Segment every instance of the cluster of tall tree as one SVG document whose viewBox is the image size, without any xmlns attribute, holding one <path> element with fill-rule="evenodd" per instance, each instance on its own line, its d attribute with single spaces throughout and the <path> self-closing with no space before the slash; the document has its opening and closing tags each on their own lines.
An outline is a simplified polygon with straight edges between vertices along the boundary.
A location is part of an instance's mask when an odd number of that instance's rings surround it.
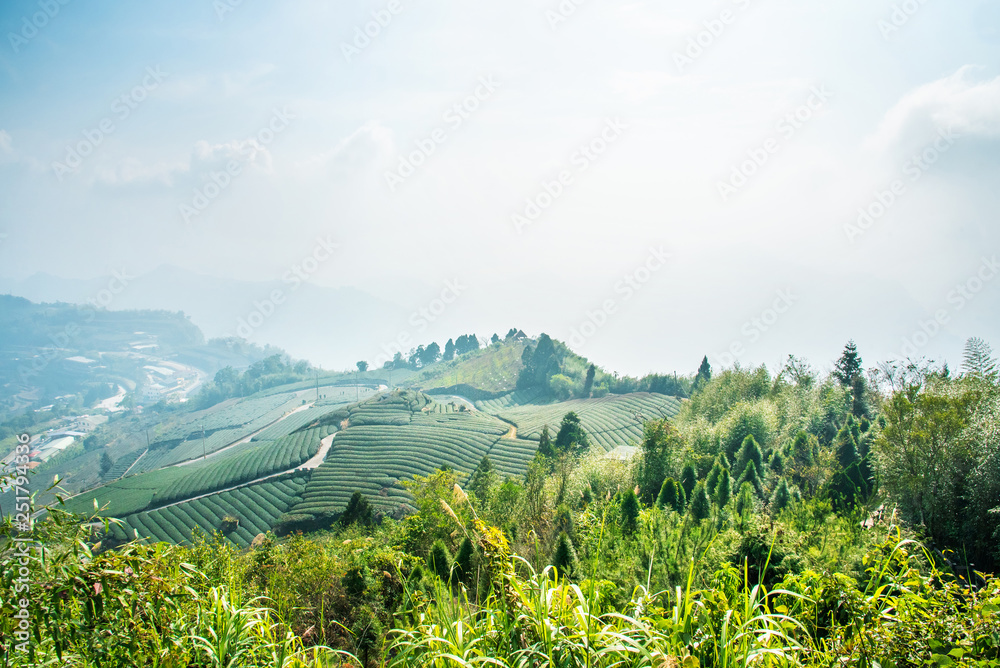
<svg viewBox="0 0 1000 668">
<path fill-rule="evenodd" d="M 306 379 L 313 370 L 307 361 L 293 361 L 285 354 L 273 354 L 252 364 L 242 373 L 230 366 L 225 367 L 217 372 L 212 381 L 206 384 L 194 399 L 195 405 L 202 408 L 214 405 L 228 398 L 247 396 L 268 388 L 291 383 Z"/>
<path fill-rule="evenodd" d="M 439 361 L 450 361 L 461 355 L 480 349 L 480 342 L 475 334 L 464 334 L 455 339 L 449 339 L 443 349 L 436 341 L 426 345 L 420 345 L 409 352 L 408 356 L 404 357 L 401 352 L 396 352 L 393 359 L 384 363 L 383 368 L 388 369 L 401 369 L 405 368 L 416 369 L 428 366 Z"/>
</svg>

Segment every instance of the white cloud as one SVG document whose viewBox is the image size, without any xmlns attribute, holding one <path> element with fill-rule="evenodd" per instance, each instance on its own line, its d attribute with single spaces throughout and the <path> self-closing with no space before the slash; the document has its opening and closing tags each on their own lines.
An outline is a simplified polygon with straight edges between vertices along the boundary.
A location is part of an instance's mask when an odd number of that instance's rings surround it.
<svg viewBox="0 0 1000 668">
<path fill-rule="evenodd" d="M 191 180 L 198 181 L 209 177 L 212 172 L 225 171 L 231 161 L 237 162 L 242 170 L 249 166 L 265 174 L 274 175 L 272 153 L 255 138 L 212 144 L 204 140 L 195 143 L 189 160 L 185 162 L 161 162 L 147 164 L 133 157 L 126 158 L 111 167 L 98 168 L 95 175 L 96 181 L 104 185 L 114 187 L 135 187 L 155 185 L 188 188 Z"/>
<path fill-rule="evenodd" d="M 348 168 L 380 162 L 394 154 L 395 148 L 392 131 L 376 120 L 370 120 L 358 128 L 327 151 L 310 157 L 295 166 L 302 176 L 316 173 L 330 167 L 342 166 Z"/>
<path fill-rule="evenodd" d="M 962 136 L 976 136 L 986 138 L 1000 137 L 1000 77 L 985 81 L 974 81 L 973 74 L 976 68 L 966 65 L 952 75 L 921 86 L 904 95 L 884 116 L 878 130 L 866 143 L 868 148 L 885 151 L 897 147 L 906 148 L 925 142 L 940 129 L 950 129 Z"/>
<path fill-rule="evenodd" d="M 225 168 L 230 161 L 235 161 L 245 166 L 251 165 L 260 169 L 266 173 L 273 174 L 273 163 L 270 151 L 256 139 L 249 138 L 241 140 L 234 140 L 226 143 L 210 144 L 206 141 L 199 141 L 195 145 L 191 163 L 191 171 L 204 172 Z"/>
</svg>

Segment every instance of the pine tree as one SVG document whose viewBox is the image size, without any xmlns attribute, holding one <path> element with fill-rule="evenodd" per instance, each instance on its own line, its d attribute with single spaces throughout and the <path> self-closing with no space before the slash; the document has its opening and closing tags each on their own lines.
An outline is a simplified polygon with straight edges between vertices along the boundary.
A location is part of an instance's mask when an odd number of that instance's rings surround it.
<svg viewBox="0 0 1000 668">
<path fill-rule="evenodd" d="M 696 521 L 704 520 L 710 516 L 711 507 L 709 499 L 703 482 L 699 482 L 694 489 L 689 509 L 692 519 Z"/>
<path fill-rule="evenodd" d="M 791 449 L 791 453 L 796 466 L 800 467 L 805 466 L 811 466 L 813 463 L 813 444 L 810 438 L 810 434 L 805 431 L 799 431 L 794 440 Z"/>
<path fill-rule="evenodd" d="M 340 522 L 342 526 L 346 527 L 352 524 L 357 523 L 363 526 L 367 526 L 373 524 L 373 511 L 366 497 L 359 491 L 355 491 L 349 501 L 345 509 L 340 518 Z"/>
<path fill-rule="evenodd" d="M 554 458 L 556 453 L 555 452 L 551 439 L 548 425 L 544 425 L 540 436 L 538 452 L 541 456 L 548 458 Z"/>
<path fill-rule="evenodd" d="M 845 347 L 843 352 L 834 369 L 833 375 L 840 383 L 844 387 L 851 387 L 854 379 L 862 374 L 863 370 L 863 363 L 853 340 L 849 340 Z"/>
<path fill-rule="evenodd" d="M 763 474 L 764 470 L 763 457 L 759 446 L 752 435 L 748 435 L 744 440 L 736 457 L 736 464 L 734 471 L 739 472 L 740 477 L 743 477 L 745 471 L 750 461 L 754 464 L 758 475 Z"/>
<path fill-rule="evenodd" d="M 470 582 L 473 572 L 472 564 L 474 553 L 474 548 L 470 539 L 466 536 L 462 542 L 456 555 L 454 561 L 454 567 L 452 570 L 452 578 L 453 582 L 461 582 L 467 584 Z"/>
<path fill-rule="evenodd" d="M 775 451 L 768 463 L 768 469 L 781 475 L 784 471 L 784 458 L 780 452 Z"/>
<path fill-rule="evenodd" d="M 856 436 L 857 426 L 851 415 L 837 434 L 834 441 L 837 463 L 839 469 L 832 477 L 830 485 L 835 505 L 839 509 L 848 509 L 854 506 L 858 498 L 864 494 L 864 487 L 859 466 L 860 460 L 857 450 Z"/>
<path fill-rule="evenodd" d="M 572 574 L 576 567 L 577 561 L 577 555 L 570 537 L 565 532 L 561 532 L 557 540 L 551 563 L 558 571 L 559 575 L 568 576 Z"/>
<path fill-rule="evenodd" d="M 106 450 L 102 454 L 100 464 L 100 474 L 102 477 L 106 475 L 110 472 L 114 465 L 112 460 L 110 456 Z"/>
<path fill-rule="evenodd" d="M 864 378 L 861 374 L 852 379 L 851 388 L 852 401 L 851 412 L 855 417 L 860 418 L 867 417 L 871 412 L 866 396 L 867 392 L 867 386 Z"/>
<path fill-rule="evenodd" d="M 453 339 L 449 339 L 446 343 L 442 357 L 443 361 L 450 361 L 454 359 L 456 347 Z"/>
<path fill-rule="evenodd" d="M 754 462 L 751 459 L 747 464 L 736 485 L 742 488 L 743 484 L 749 484 L 756 492 L 759 496 L 763 496 L 763 488 L 758 471 Z"/>
<path fill-rule="evenodd" d="M 634 534 L 638 527 L 638 520 L 640 512 L 640 507 L 639 502 L 634 490 L 628 489 L 623 495 L 621 506 L 621 522 L 622 530 L 625 535 L 630 535 Z"/>
<path fill-rule="evenodd" d="M 636 478 L 640 491 L 640 500 L 644 503 L 654 502 L 668 472 L 672 469 L 671 461 L 675 453 L 683 451 L 684 443 L 675 427 L 667 420 L 654 420 L 646 423 L 640 445 Z"/>
<path fill-rule="evenodd" d="M 596 374 L 596 366 L 592 363 L 588 368 L 585 380 L 582 394 L 583 398 L 589 398 L 591 394 Z"/>
<path fill-rule="evenodd" d="M 964 349 L 962 369 L 965 375 L 971 376 L 996 383 L 998 378 L 998 362 L 993 356 L 991 347 L 987 342 L 977 337 L 968 338 Z"/>
<path fill-rule="evenodd" d="M 743 483 L 739 488 L 739 492 L 737 496 L 735 508 L 736 514 L 742 517 L 748 512 L 752 511 L 755 503 L 755 494 L 753 486 L 749 483 Z"/>
<path fill-rule="evenodd" d="M 491 338 L 491 344 L 496 344 L 500 342 L 500 339 L 497 333 L 494 333 Z"/>
<path fill-rule="evenodd" d="M 729 502 L 731 498 L 732 484 L 732 480 L 730 475 L 728 469 L 723 469 L 718 481 L 715 492 L 715 497 L 717 505 L 721 508 L 725 507 Z"/>
<path fill-rule="evenodd" d="M 786 480 L 783 476 L 779 481 L 771 500 L 771 510 L 773 514 L 777 514 L 789 505 L 791 498 L 790 492 Z"/>
<path fill-rule="evenodd" d="M 679 483 L 672 478 L 668 477 L 664 482 L 657 497 L 657 504 L 661 509 L 679 512 L 683 510 L 684 504 L 682 499 L 683 491 Z"/>
<path fill-rule="evenodd" d="M 719 479 L 722 473 L 723 467 L 719 460 L 717 459 L 709 473 L 706 480 L 706 491 L 710 497 L 714 497 Z"/>
<path fill-rule="evenodd" d="M 436 540 L 432 546 L 428 559 L 428 564 L 431 570 L 444 582 L 449 582 L 451 569 L 451 556 L 446 545 L 440 540 Z"/>
<path fill-rule="evenodd" d="M 564 416 L 555 440 L 555 447 L 557 451 L 564 452 L 574 449 L 578 451 L 586 450 L 589 446 L 588 438 L 584 430 L 576 413 L 571 411 Z"/>
<path fill-rule="evenodd" d="M 692 391 L 696 391 L 700 389 L 711 380 L 712 370 L 706 355 L 703 358 L 692 386 Z"/>
<path fill-rule="evenodd" d="M 697 476 L 693 464 L 689 462 L 684 467 L 681 474 L 680 483 L 685 494 L 685 500 L 690 499 L 695 487 L 697 480 Z"/>
</svg>

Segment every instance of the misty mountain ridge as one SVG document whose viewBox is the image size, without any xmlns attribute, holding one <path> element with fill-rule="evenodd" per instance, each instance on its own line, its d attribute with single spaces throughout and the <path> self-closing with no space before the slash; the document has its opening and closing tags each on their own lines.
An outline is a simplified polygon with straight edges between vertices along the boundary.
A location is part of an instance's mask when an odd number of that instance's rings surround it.
<svg viewBox="0 0 1000 668">
<path fill-rule="evenodd" d="M 332 288 L 315 285 L 290 274 L 279 280 L 247 281 L 209 276 L 171 265 L 162 265 L 146 273 L 135 276 L 121 269 L 109 276 L 86 279 L 66 279 L 42 271 L 20 281 L 0 278 L 0 292 L 23 297 L 38 303 L 58 302 L 89 304 L 112 310 L 143 309 L 181 311 L 209 338 L 238 336 L 263 345 L 267 343 L 284 348 L 293 356 L 330 364 L 332 351 L 349 354 L 372 349 L 372 338 L 390 339 L 409 315 L 400 307 L 351 287 Z"/>
</svg>

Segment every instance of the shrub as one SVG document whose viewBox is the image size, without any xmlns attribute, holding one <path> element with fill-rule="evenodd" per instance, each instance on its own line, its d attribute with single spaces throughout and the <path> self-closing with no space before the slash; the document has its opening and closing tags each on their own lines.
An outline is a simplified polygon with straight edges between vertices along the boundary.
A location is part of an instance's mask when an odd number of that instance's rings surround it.
<svg viewBox="0 0 1000 668">
<path fill-rule="evenodd" d="M 571 539 L 565 532 L 561 532 L 557 540 L 551 563 L 558 571 L 559 575 L 570 576 L 576 571 L 577 560 L 577 555 Z"/>
<path fill-rule="evenodd" d="M 449 582 L 451 575 L 451 556 L 449 550 L 442 540 L 438 540 L 433 543 L 427 560 L 430 568 L 443 582 Z"/>
</svg>

